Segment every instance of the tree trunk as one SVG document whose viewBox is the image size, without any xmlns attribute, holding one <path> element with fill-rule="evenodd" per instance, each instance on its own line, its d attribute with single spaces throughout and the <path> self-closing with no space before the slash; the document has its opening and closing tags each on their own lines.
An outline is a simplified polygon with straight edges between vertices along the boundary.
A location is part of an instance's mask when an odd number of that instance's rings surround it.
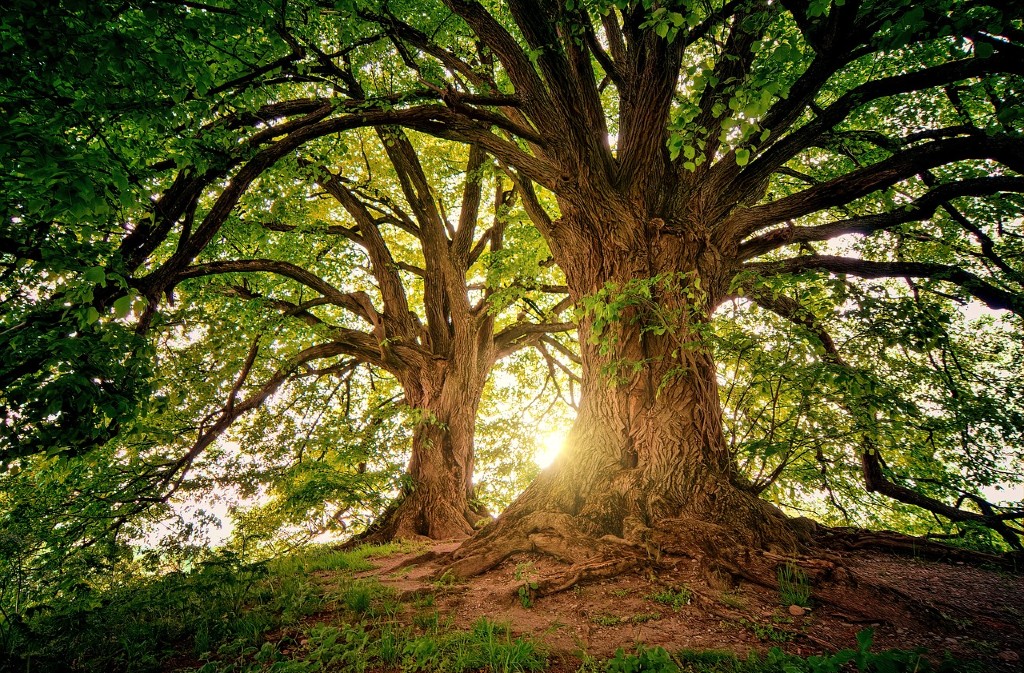
<svg viewBox="0 0 1024 673">
<path fill-rule="evenodd" d="M 474 438 L 475 422 L 486 373 L 474 365 L 477 358 L 468 356 L 463 358 L 453 358 L 448 362 L 434 361 L 430 370 L 402 377 L 407 401 L 419 416 L 415 425 L 407 474 L 407 489 L 395 506 L 370 529 L 364 539 L 373 542 L 425 538 L 440 540 L 464 538 L 472 534 L 476 523 L 483 518 L 473 503 Z"/>
<path fill-rule="evenodd" d="M 483 572 L 516 551 L 542 551 L 599 574 L 619 571 L 630 549 L 638 556 L 669 550 L 695 555 L 715 555 L 729 548 L 752 546 L 792 551 L 797 543 L 778 508 L 758 499 L 740 480 L 724 439 L 715 365 L 701 336 L 711 312 L 728 287 L 716 253 L 681 237 L 660 237 L 661 220 L 629 223 L 621 213 L 601 218 L 613 227 L 592 220 L 575 226 L 569 218 L 556 223 L 563 231 L 576 232 L 571 245 L 587 245 L 587 251 L 562 256 L 559 251 L 572 249 L 553 236 L 552 249 L 565 273 L 573 297 L 584 310 L 579 326 L 584 379 L 580 411 L 561 456 L 498 519 L 455 552 L 451 570 L 465 576 Z M 584 235 L 597 229 L 599 236 Z"/>
</svg>

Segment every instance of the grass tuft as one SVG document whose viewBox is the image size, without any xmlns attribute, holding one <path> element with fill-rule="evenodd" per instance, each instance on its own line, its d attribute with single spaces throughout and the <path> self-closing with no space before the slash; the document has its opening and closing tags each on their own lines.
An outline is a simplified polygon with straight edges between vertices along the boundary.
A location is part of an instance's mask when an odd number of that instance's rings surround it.
<svg viewBox="0 0 1024 673">
<path fill-rule="evenodd" d="M 807 608 L 811 606 L 810 596 L 811 588 L 809 581 L 804 571 L 794 564 L 787 562 L 778 568 L 777 575 L 779 584 L 780 600 L 783 605 L 796 605 Z"/>
<path fill-rule="evenodd" d="M 647 595 L 648 599 L 667 606 L 677 610 L 691 602 L 692 598 L 692 592 L 684 586 L 677 589 L 667 587 L 653 593 Z"/>
</svg>

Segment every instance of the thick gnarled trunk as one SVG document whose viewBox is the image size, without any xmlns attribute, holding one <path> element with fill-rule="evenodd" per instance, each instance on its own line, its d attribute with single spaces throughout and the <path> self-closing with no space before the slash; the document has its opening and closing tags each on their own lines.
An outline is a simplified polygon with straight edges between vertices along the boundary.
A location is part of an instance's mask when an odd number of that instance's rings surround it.
<svg viewBox="0 0 1024 673">
<path fill-rule="evenodd" d="M 417 415 L 412 439 L 406 490 L 394 507 L 368 532 L 366 539 L 376 542 L 426 538 L 441 540 L 465 538 L 473 533 L 475 526 L 483 517 L 474 503 L 474 437 L 476 416 L 493 353 L 491 338 L 478 339 L 473 329 L 459 329 L 452 343 L 452 355 L 447 361 L 433 360 L 420 369 L 406 371 L 400 378 L 407 402 Z M 489 337 L 491 329 L 489 319 L 480 326 Z"/>
<path fill-rule="evenodd" d="M 591 254 L 559 258 L 575 299 L 585 309 L 579 325 L 584 379 L 581 407 L 563 453 L 498 520 L 457 551 L 452 569 L 463 576 L 482 572 L 516 551 L 542 551 L 581 567 L 611 574 L 621 567 L 627 547 L 644 555 L 674 548 L 681 553 L 712 555 L 729 548 L 749 546 L 792 550 L 797 542 L 778 509 L 758 499 L 740 480 L 724 440 L 715 365 L 701 335 L 712 309 L 727 287 L 715 252 L 682 238 L 662 239 L 656 234 L 663 221 L 639 222 L 630 228 L 621 221 L 592 238 Z"/>
<path fill-rule="evenodd" d="M 418 407 L 422 414 L 414 431 L 410 461 L 407 471 L 409 489 L 394 511 L 383 524 L 381 531 L 385 539 L 410 539 L 425 537 L 438 540 L 464 538 L 472 533 L 481 516 L 473 511 L 473 444 L 475 417 L 481 394 L 481 387 L 447 382 L 438 398 Z"/>
</svg>

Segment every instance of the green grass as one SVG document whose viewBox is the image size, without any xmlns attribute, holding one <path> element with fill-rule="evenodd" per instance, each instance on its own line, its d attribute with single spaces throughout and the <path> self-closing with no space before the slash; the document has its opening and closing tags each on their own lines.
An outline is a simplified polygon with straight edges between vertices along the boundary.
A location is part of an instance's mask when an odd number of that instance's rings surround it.
<svg viewBox="0 0 1024 673">
<path fill-rule="evenodd" d="M 591 617 L 590 621 L 595 624 L 602 626 L 615 626 L 623 622 L 623 618 L 615 615 L 607 614 L 599 614 Z"/>
<path fill-rule="evenodd" d="M 174 656 L 252 656 L 262 645 L 266 633 L 302 622 L 312 615 L 344 607 L 358 618 L 394 612 L 395 602 L 376 583 L 351 579 L 338 588 L 318 585 L 313 574 L 323 571 L 353 573 L 373 567 L 368 559 L 406 550 L 407 546 L 394 544 L 343 551 L 327 546 L 314 546 L 293 554 L 264 562 L 244 562 L 230 553 L 213 554 L 187 572 L 171 572 L 159 577 L 137 578 L 103 590 L 84 585 L 39 608 L 11 628 L 4 651 L 0 651 L 0 671 L 18 670 L 44 671 L 62 671 L 147 673 L 163 670 L 163 663 Z"/>
<path fill-rule="evenodd" d="M 316 671 L 359 673 L 384 670 L 396 673 L 533 673 L 547 670 L 546 649 L 532 638 L 514 636 L 507 625 L 481 617 L 467 629 L 456 629 L 451 618 L 439 613 L 432 593 L 401 601 L 378 581 L 354 577 L 375 556 L 401 550 L 397 545 L 345 551 L 321 546 L 265 563 L 244 563 L 229 554 L 214 555 L 188 572 L 173 572 L 158 578 L 139 579 L 102 590 L 81 586 L 70 589 L 62 599 L 40 607 L 10 629 L 4 652 L 0 650 L 0 672 L 154 673 L 174 670 L 170 660 L 199 662 L 186 673 L 312 673 Z M 774 650 L 764 657 L 741 660 L 727 653 L 685 651 L 673 654 L 657 648 L 620 651 L 604 662 L 585 655 L 581 670 L 597 673 L 833 673 L 844 671 L 933 671 L 919 653 L 895 651 L 872 653 L 870 631 L 860 635 L 858 648 L 823 657 L 797 658 Z M 662 618 L 660 612 L 644 612 L 630 616 L 598 615 L 592 619 L 598 625 L 640 624 Z M 690 592 L 683 587 L 662 590 L 647 597 L 676 610 L 690 601 Z M 791 636 L 774 626 L 749 623 L 745 625 L 766 642 L 780 642 Z M 325 578 L 315 574 L 325 571 L 336 573 Z M 941 671 L 969 670 L 945 667 Z"/>
<path fill-rule="evenodd" d="M 740 619 L 739 624 L 749 630 L 759 639 L 766 642 L 782 643 L 791 641 L 794 637 L 793 633 L 777 627 L 773 624 L 764 624 L 745 619 Z"/>
<path fill-rule="evenodd" d="M 871 650 L 873 633 L 870 629 L 858 633 L 856 649 L 843 650 L 833 654 L 803 657 L 788 654 L 776 647 L 761 655 L 754 653 L 743 659 L 729 651 L 685 649 L 670 653 L 660 647 L 648 648 L 638 645 L 635 653 L 627 653 L 620 650 L 601 668 L 594 666 L 587 670 L 606 673 L 884 673 L 983 673 L 984 669 L 980 666 L 948 659 L 935 666 L 920 651 L 888 650 L 877 652 Z"/>
<path fill-rule="evenodd" d="M 667 587 L 655 592 L 647 595 L 648 599 L 667 606 L 677 610 L 691 602 L 692 598 L 692 593 L 685 587 L 680 587 L 676 589 Z"/>
<path fill-rule="evenodd" d="M 392 543 L 378 546 L 367 545 L 343 551 L 331 546 L 319 546 L 311 547 L 299 553 L 281 557 L 268 563 L 268 568 L 273 574 L 288 575 L 300 573 L 312 573 L 322 571 L 342 571 L 359 572 L 373 569 L 374 566 L 369 559 L 411 550 L 411 546 L 403 543 Z"/>
<path fill-rule="evenodd" d="M 808 578 L 802 569 L 792 563 L 786 563 L 778 568 L 777 575 L 779 584 L 780 600 L 783 605 L 796 605 L 806 608 L 811 607 L 811 588 Z"/>
</svg>

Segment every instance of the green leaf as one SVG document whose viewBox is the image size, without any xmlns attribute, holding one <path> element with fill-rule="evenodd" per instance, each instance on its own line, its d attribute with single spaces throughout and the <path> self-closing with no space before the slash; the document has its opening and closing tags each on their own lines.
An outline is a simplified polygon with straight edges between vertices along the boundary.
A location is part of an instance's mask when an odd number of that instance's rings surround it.
<svg viewBox="0 0 1024 673">
<path fill-rule="evenodd" d="M 129 295 L 125 295 L 114 301 L 113 306 L 115 318 L 120 319 L 126 317 L 131 312 L 133 297 Z"/>
<path fill-rule="evenodd" d="M 104 284 L 106 277 L 103 267 L 95 266 L 86 270 L 84 274 L 84 280 L 87 282 L 97 284 Z"/>
<path fill-rule="evenodd" d="M 740 166 L 745 166 L 749 161 L 750 155 L 750 151 L 744 148 L 736 150 L 736 163 Z"/>
</svg>

